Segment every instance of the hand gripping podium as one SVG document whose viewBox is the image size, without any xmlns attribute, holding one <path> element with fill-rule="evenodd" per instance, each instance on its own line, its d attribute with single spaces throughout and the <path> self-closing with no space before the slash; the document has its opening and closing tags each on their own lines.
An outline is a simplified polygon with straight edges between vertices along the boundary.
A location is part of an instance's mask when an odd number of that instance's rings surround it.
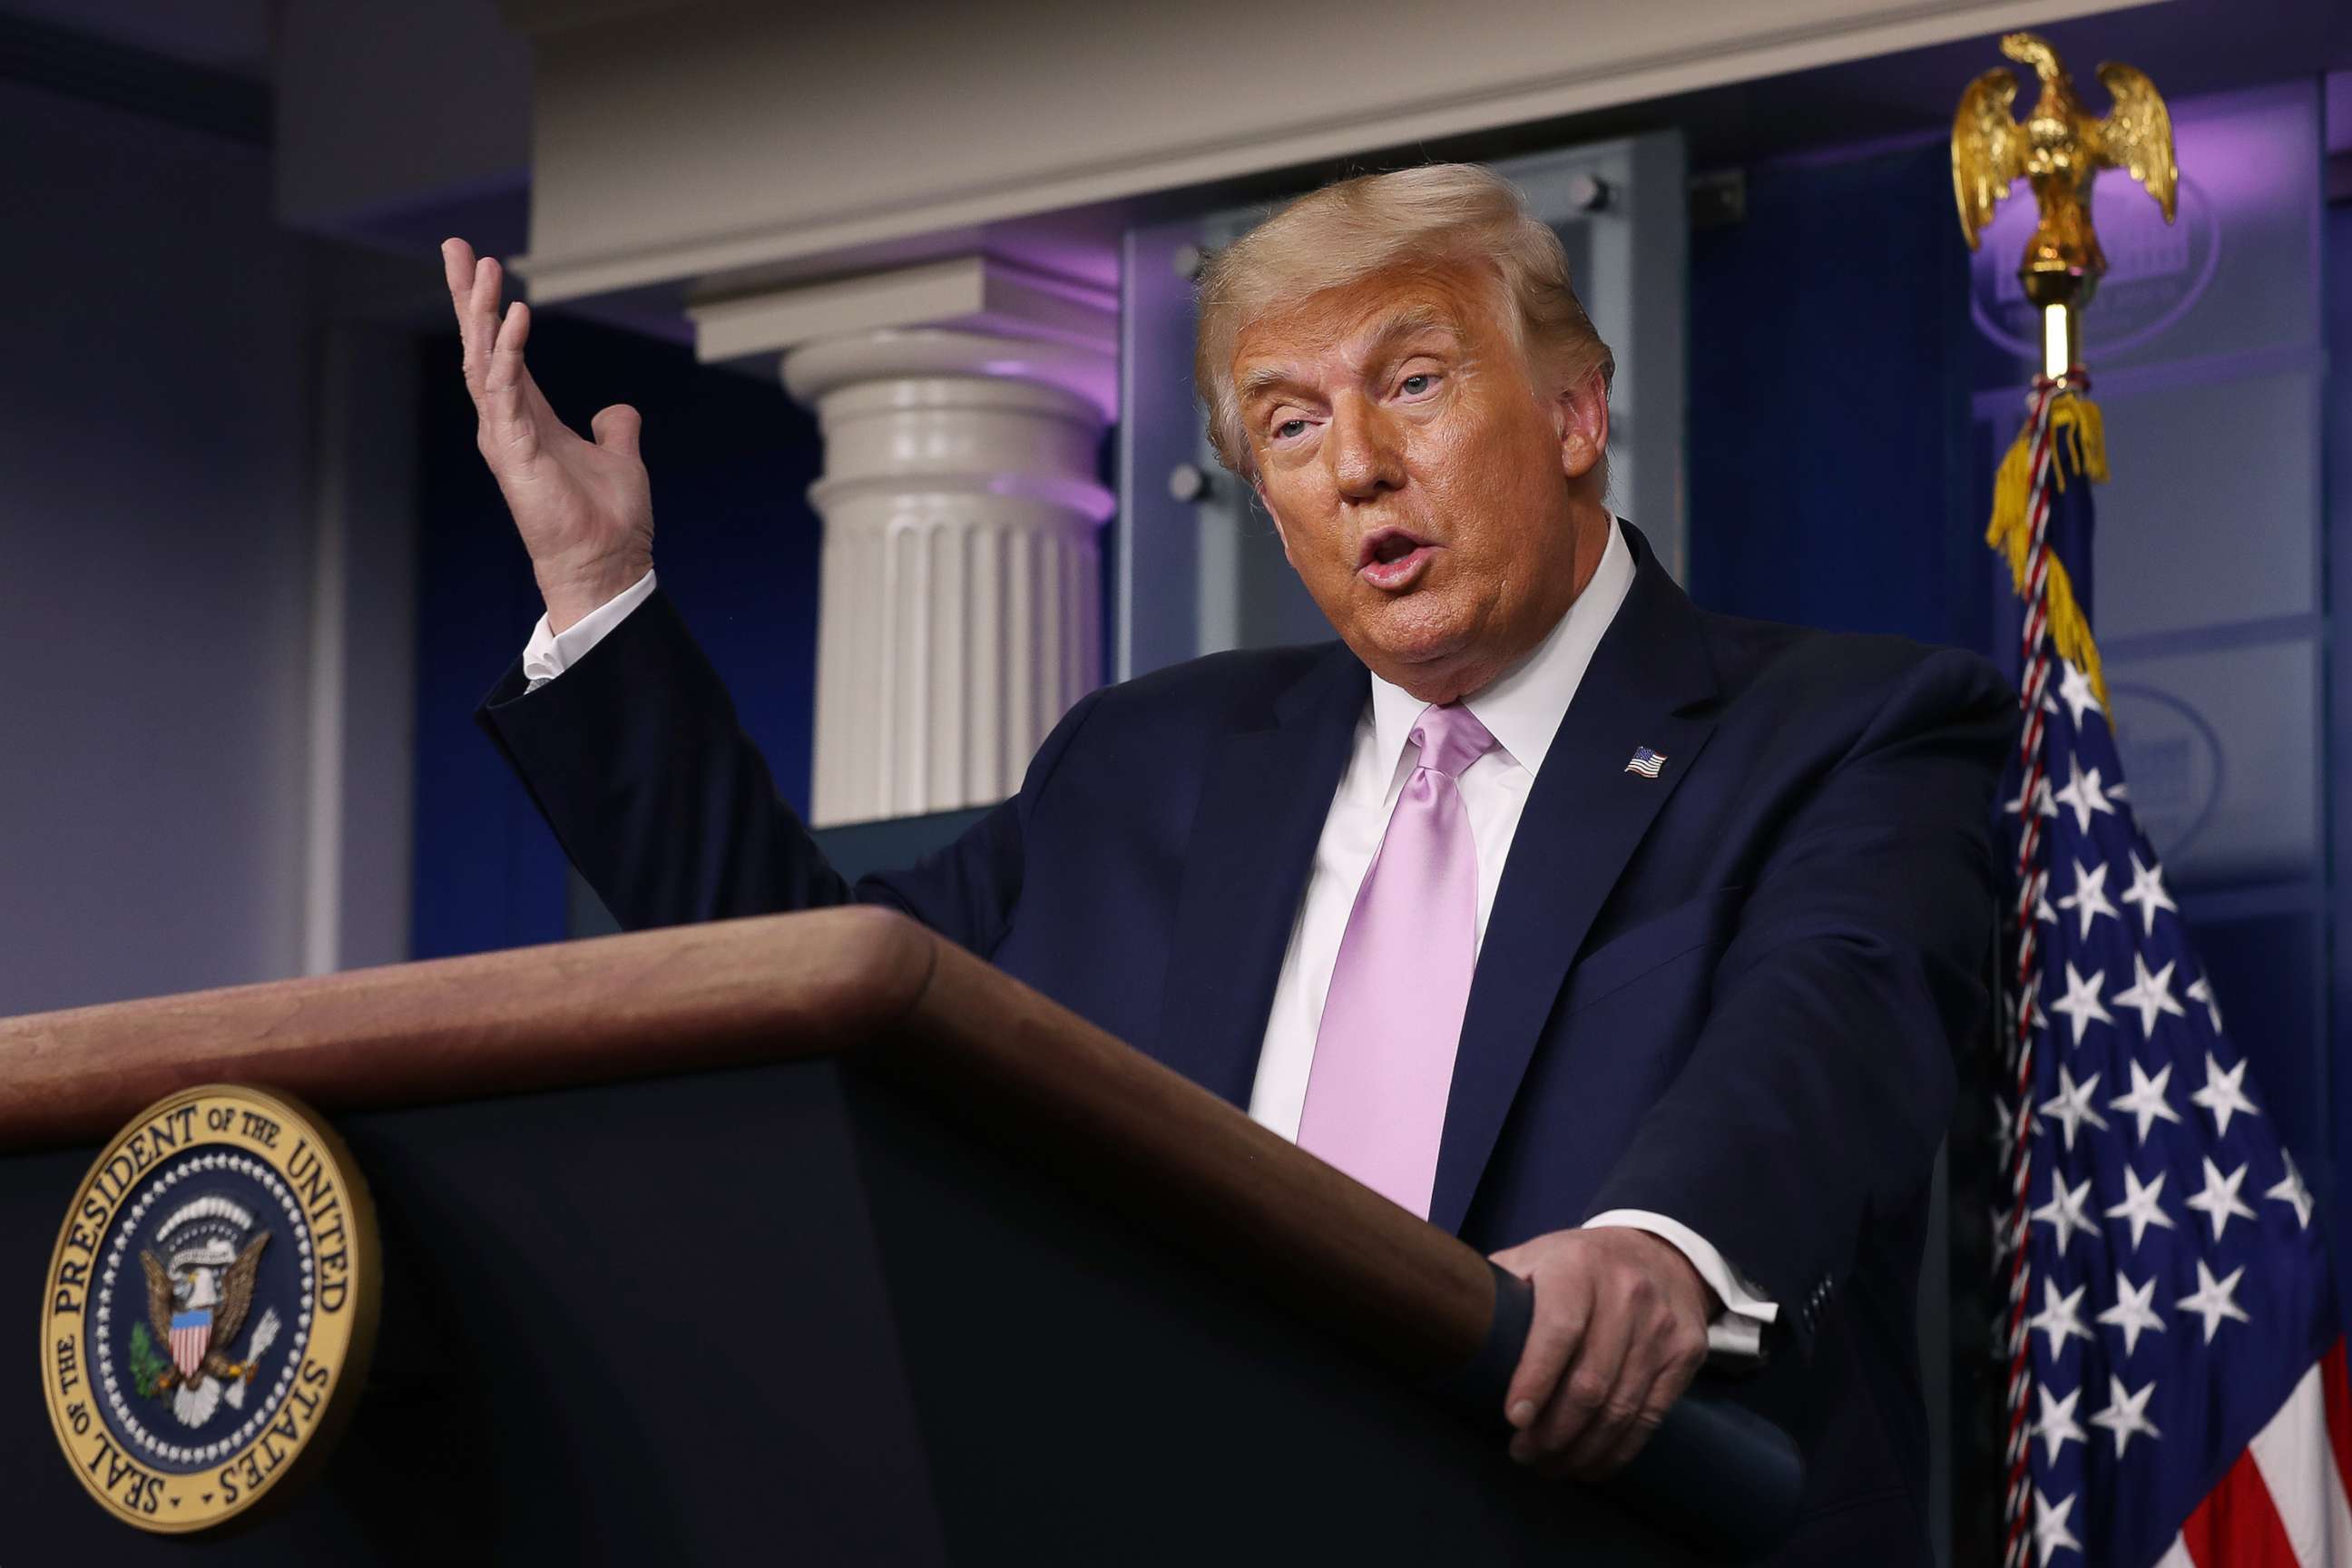
<svg viewBox="0 0 2352 1568">
<path fill-rule="evenodd" d="M 1058 1006 L 894 913 L 856 908 L 731 921 L 0 1021 L 0 1308 L 31 1315 L 67 1209 L 102 1142 L 154 1100 L 197 1083 L 256 1084 L 329 1112 L 373 1194 L 383 1249 L 380 1344 L 343 1436 L 305 1482 L 205 1536 L 148 1536 L 107 1515 L 68 1469 L 30 1363 L 0 1363 L 1 1562 L 70 1563 L 1710 1563 L 1767 1550 L 1787 1528 L 1799 1477 L 1787 1439 L 1737 1410 L 1687 1398 L 1627 1479 L 1599 1492 L 1533 1476 L 1506 1459 L 1501 1396 L 1526 1329 L 1527 1291 L 1484 1259 Z"/>
</svg>

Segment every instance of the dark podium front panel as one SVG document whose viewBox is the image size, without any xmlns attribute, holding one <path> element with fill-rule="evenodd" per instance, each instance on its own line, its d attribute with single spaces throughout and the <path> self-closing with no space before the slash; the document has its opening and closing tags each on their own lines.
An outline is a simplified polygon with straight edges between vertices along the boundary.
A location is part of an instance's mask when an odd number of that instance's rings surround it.
<svg viewBox="0 0 2352 1568">
<path fill-rule="evenodd" d="M 1020 1163 L 880 1078 L 823 1058 L 337 1118 L 376 1199 L 386 1258 L 382 1345 L 352 1428 L 314 1485 L 225 1534 L 150 1539 L 106 1518 L 75 1481 L 48 1428 L 27 1331 L 14 1373 L 1 1366 L 0 1457 L 8 1478 L 0 1563 L 130 1564 L 213 1560 L 241 1564 L 781 1562 L 816 1563 L 1396 1562 L 1672 1563 L 1687 1559 L 1601 1502 L 1509 1465 L 1496 1429 L 1476 1429 L 1227 1273 L 1133 1231 L 1076 1179 Z M 92 1149 L 0 1157 L 0 1300 L 34 1304 L 65 1207 Z"/>
</svg>

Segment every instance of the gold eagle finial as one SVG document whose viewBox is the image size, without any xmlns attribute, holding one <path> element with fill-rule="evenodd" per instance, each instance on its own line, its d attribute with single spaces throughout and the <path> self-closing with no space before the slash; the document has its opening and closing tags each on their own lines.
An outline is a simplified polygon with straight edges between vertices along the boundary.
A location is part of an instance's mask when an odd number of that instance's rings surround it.
<svg viewBox="0 0 2352 1568">
<path fill-rule="evenodd" d="M 2027 31 L 2004 36 L 2000 47 L 2011 59 L 2033 68 L 2041 94 L 2021 122 L 2011 114 L 2019 82 L 2011 71 L 1997 68 L 1979 77 L 1963 92 L 1951 133 L 1952 168 L 1961 226 L 1972 250 L 2017 178 L 2030 181 L 2041 218 L 2019 269 L 2028 299 L 2038 306 L 2086 304 L 2107 265 L 2093 228 L 2089 205 L 2093 179 L 2101 168 L 2122 168 L 2157 200 L 2168 223 L 2175 218 L 2179 178 L 2169 113 L 2149 78 L 2128 65 L 2104 63 L 2097 71 L 2113 101 L 2105 119 L 2093 119 L 2083 108 L 2061 60 L 2045 40 Z"/>
</svg>

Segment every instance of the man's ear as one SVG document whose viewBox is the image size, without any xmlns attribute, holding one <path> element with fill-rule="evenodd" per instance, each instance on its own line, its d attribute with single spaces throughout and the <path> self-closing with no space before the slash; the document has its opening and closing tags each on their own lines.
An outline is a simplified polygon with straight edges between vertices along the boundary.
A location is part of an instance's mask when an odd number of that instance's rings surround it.
<svg viewBox="0 0 2352 1568">
<path fill-rule="evenodd" d="M 1589 372 L 1560 394 L 1555 405 L 1556 423 L 1559 431 L 1561 465 L 1564 476 L 1572 482 L 1581 480 L 1597 469 L 1606 455 L 1609 432 L 1608 394 L 1598 368 Z"/>
<path fill-rule="evenodd" d="M 1272 521 L 1283 544 L 1286 561 L 1297 571 L 1297 563 L 1283 521 L 1266 493 L 1262 481 L 1253 480 L 1252 487 L 1259 504 Z"/>
</svg>

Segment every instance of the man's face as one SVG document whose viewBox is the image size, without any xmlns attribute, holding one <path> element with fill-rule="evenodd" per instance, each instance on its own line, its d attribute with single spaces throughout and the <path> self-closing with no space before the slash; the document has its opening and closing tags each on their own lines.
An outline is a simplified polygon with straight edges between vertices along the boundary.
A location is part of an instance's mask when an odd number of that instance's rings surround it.
<svg viewBox="0 0 2352 1568">
<path fill-rule="evenodd" d="M 1244 432 L 1258 468 L 1258 486 L 1295 570 L 1340 636 L 1374 672 L 1428 701 L 1448 701 L 1478 689 L 1548 634 L 1597 564 L 1605 540 L 1606 512 L 1582 484 L 1606 447 L 1606 405 L 1596 378 L 1556 399 L 1538 395 L 1498 310 L 1507 307 L 1491 275 L 1465 263 L 1381 273 L 1252 322 L 1237 341 L 1233 369 Z"/>
</svg>

